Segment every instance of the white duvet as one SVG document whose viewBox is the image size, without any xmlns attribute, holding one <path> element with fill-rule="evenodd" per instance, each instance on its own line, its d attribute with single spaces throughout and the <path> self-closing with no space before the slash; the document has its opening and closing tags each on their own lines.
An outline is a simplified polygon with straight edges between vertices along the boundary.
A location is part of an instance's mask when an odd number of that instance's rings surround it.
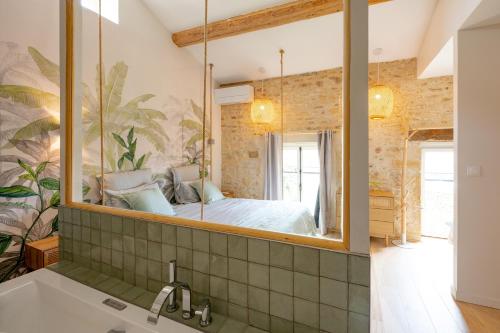
<svg viewBox="0 0 500 333">
<path fill-rule="evenodd" d="M 229 225 L 288 233 L 307 235 L 312 235 L 316 234 L 316 228 L 314 218 L 306 206 L 296 202 L 233 198 L 227 198 L 208 204 L 204 206 L 204 220 Z M 174 208 L 179 217 L 191 219 L 200 219 L 200 203 L 191 203 L 193 204 L 175 205 Z"/>
</svg>

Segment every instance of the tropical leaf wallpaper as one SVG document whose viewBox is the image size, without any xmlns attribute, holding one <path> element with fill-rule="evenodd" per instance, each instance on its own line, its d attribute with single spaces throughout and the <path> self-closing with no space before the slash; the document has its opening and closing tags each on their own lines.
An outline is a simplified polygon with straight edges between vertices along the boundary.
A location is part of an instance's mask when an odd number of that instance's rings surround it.
<svg viewBox="0 0 500 333">
<path fill-rule="evenodd" d="M 56 208 L 59 204 L 60 130 L 59 66 L 34 47 L 24 47 L 12 42 L 0 42 L 0 281 L 18 276 L 28 271 L 24 263 L 25 243 L 57 234 L 58 222 Z M 104 172 L 112 172 L 150 167 L 156 174 L 163 175 L 168 167 L 186 164 L 201 164 L 202 141 L 202 108 L 191 99 L 181 99 L 168 95 L 159 97 L 149 93 L 140 93 L 129 98 L 123 95 L 127 85 L 129 69 L 125 62 L 119 60 L 102 73 L 102 97 L 104 128 Z M 82 83 L 82 145 L 85 152 L 83 160 L 83 192 L 85 201 L 95 202 L 99 200 L 96 179 L 101 166 L 95 162 L 100 160 L 99 72 L 97 68 L 93 82 Z"/>
</svg>

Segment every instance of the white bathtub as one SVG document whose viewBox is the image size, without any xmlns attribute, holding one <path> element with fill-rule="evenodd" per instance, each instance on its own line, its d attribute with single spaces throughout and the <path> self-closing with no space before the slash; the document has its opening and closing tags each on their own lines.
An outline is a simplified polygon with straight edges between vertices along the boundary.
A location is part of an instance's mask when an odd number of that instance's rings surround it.
<svg viewBox="0 0 500 333">
<path fill-rule="evenodd" d="M 158 325 L 152 326 L 146 322 L 148 311 L 128 303 L 122 302 L 128 306 L 121 312 L 101 303 L 108 298 L 115 298 L 91 288 L 85 286 L 61 275 L 48 270 L 42 269 L 10 281 L 0 284 L 0 333 L 107 333 L 113 330 L 129 333 L 199 333 L 199 331 L 163 317 L 160 318 Z"/>
</svg>

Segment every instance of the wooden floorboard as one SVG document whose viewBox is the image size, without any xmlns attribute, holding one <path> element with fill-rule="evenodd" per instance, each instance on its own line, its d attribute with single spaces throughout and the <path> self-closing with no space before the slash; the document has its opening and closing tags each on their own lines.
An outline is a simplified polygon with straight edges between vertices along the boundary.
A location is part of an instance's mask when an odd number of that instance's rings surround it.
<svg viewBox="0 0 500 333">
<path fill-rule="evenodd" d="M 500 310 L 455 301 L 451 294 L 452 268 L 452 247 L 447 240 L 428 238 L 423 238 L 422 242 L 416 243 L 414 249 L 404 249 L 393 246 L 385 247 L 383 240 L 372 240 L 371 252 L 372 256 L 372 288 L 371 333 L 500 333 Z"/>
</svg>

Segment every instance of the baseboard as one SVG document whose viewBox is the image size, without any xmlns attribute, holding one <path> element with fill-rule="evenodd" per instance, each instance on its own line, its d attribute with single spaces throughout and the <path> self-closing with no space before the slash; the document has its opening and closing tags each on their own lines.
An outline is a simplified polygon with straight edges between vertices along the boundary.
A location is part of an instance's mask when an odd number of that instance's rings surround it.
<svg viewBox="0 0 500 333">
<path fill-rule="evenodd" d="M 457 289 L 455 292 L 455 300 L 463 302 L 475 304 L 477 305 L 500 309 L 500 299 L 496 299 L 485 297 L 475 295 L 471 295 L 466 293 L 460 292 Z"/>
</svg>

